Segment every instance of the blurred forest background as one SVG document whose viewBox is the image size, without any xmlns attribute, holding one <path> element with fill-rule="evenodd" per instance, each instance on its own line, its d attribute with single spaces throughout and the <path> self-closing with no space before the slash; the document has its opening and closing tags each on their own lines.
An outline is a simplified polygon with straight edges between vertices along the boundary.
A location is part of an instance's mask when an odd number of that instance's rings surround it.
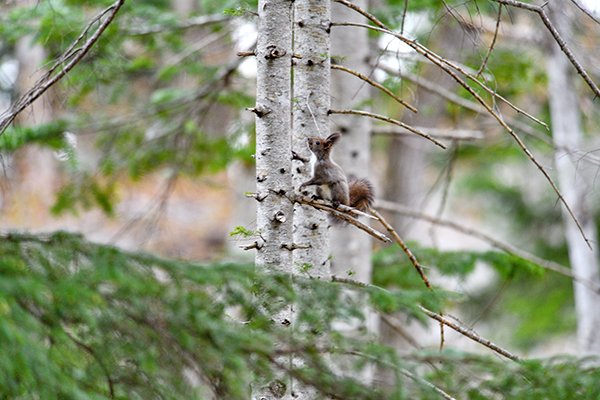
<svg viewBox="0 0 600 400">
<path fill-rule="evenodd" d="M 0 399 L 248 398 L 250 381 L 284 371 L 328 398 L 509 398 L 538 399 L 599 398 L 600 305 L 596 232 L 598 224 L 599 113 L 596 82 L 600 81 L 600 13 L 584 1 L 554 1 L 534 10 L 501 1 L 373 0 L 363 7 L 391 28 L 457 65 L 473 94 L 431 61 L 387 33 L 368 32 L 368 54 L 356 69 L 417 109 L 417 114 L 358 77 L 333 71 L 338 86 L 353 80 L 365 96 L 356 107 L 414 126 L 447 146 L 444 151 L 401 127 L 375 119 L 366 127 L 371 151 L 368 174 L 377 189 L 377 205 L 420 261 L 436 290 L 431 293 L 398 247 L 373 242 L 371 284 L 352 284 L 354 271 L 345 271 L 348 285 L 299 276 L 293 280 L 253 268 L 253 251 L 244 251 L 256 224 L 255 201 L 245 195 L 255 190 L 254 151 L 254 116 L 256 60 L 250 55 L 256 45 L 256 2 L 233 0 L 148 0 L 142 1 L 0 0 L 0 147 Z M 298 335 L 292 340 L 270 324 L 270 315 L 284 303 L 298 304 Z M 357 336 L 341 333 L 335 321 L 367 319 L 362 303 L 347 290 L 366 300 L 378 316 L 377 327 Z M 500 355 L 459 333 L 432 321 L 421 306 L 511 351 Z M 344 373 L 329 365 L 327 354 L 358 357 L 347 370 L 365 371 L 365 364 L 377 366 L 370 374 Z M 110 23 L 77 65 L 65 69 L 104 23 Z M 289 353 L 300 354 L 306 364 L 286 367 L 277 357 Z M 546 171 L 571 207 L 579 227 L 541 171 Z M 542 14 L 565 42 L 560 49 Z M 521 147 L 498 120 L 509 125 L 523 142 Z M 342 65 L 349 55 L 338 54 L 334 43 L 331 53 Z M 489 110 L 475 99 L 473 92 L 491 105 Z M 42 95 L 30 90 L 48 85 Z M 335 7 L 331 20 L 341 21 Z M 290 347 L 273 347 L 284 340 Z"/>
</svg>

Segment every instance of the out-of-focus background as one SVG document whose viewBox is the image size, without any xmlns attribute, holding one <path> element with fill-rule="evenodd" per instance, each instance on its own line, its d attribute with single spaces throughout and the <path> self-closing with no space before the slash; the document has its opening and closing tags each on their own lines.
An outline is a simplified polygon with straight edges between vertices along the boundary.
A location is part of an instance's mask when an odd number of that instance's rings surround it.
<svg viewBox="0 0 600 400">
<path fill-rule="evenodd" d="M 253 254 L 239 248 L 247 242 L 242 235 L 230 235 L 238 226 L 252 230 L 255 224 L 254 201 L 244 195 L 254 190 L 254 115 L 245 109 L 254 105 L 255 59 L 236 55 L 254 49 L 256 38 L 254 2 L 203 0 L 152 1 L 127 4 L 83 61 L 17 117 L 0 138 L 1 163 L 0 230 L 41 233 L 62 230 L 79 233 L 91 241 L 116 245 L 122 249 L 147 251 L 165 257 L 195 261 L 252 260 Z M 389 219 L 425 265 L 433 282 L 455 292 L 454 307 L 465 324 L 525 355 L 589 354 L 577 345 L 578 316 L 575 306 L 569 252 L 572 241 L 583 241 L 546 178 L 502 126 L 467 91 L 430 62 L 391 36 L 373 34 L 370 38 L 369 76 L 420 110 L 416 115 L 365 83 L 362 89 L 371 93 L 365 105 L 375 112 L 420 128 L 449 147 L 444 151 L 395 126 L 375 121 L 372 126 L 370 179 L 375 183 L 378 200 Z M 567 197 L 596 247 L 595 231 L 598 224 L 599 114 L 598 99 L 568 61 L 566 76 L 554 69 L 567 58 L 554 45 L 538 14 L 504 6 L 499 16 L 497 2 L 419 1 L 373 1 L 369 9 L 384 22 L 455 63 L 506 99 L 502 100 L 474 85 L 476 91 L 500 113 Z M 0 2 L 0 110 L 9 110 L 12 103 L 32 87 L 107 2 L 49 0 Z M 571 1 L 548 12 L 571 52 L 594 82 L 600 82 L 600 16 L 597 2 Z M 374 284 L 413 289 L 422 284 L 397 249 L 374 244 Z M 380 323 L 389 343 L 401 347 L 435 346 L 439 340 L 437 325 L 426 328 L 400 313 L 391 317 L 403 325 Z M 476 351 L 476 345 L 448 332 L 447 343 Z M 567 138 L 558 140 L 554 132 L 563 123 L 559 115 L 569 115 Z M 600 354 L 600 345 L 588 347 L 590 354 Z M 561 170 L 561 160 L 569 160 L 571 166 Z"/>
</svg>

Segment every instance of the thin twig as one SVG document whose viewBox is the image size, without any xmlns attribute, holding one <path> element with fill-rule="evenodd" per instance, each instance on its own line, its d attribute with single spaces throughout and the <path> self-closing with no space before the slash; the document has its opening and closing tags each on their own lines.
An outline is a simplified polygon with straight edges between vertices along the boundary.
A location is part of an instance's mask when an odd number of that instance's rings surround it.
<svg viewBox="0 0 600 400">
<path fill-rule="evenodd" d="M 403 7 L 401 20 L 400 33 L 403 34 L 404 32 L 404 30 L 406 18 L 408 6 L 408 0 L 404 0 L 404 4 Z"/>
<path fill-rule="evenodd" d="M 540 6 L 529 4 L 514 0 L 492 0 L 498 3 L 513 7 L 525 9 L 529 11 L 537 13 L 546 27 L 553 37 L 555 41 L 584 80 L 597 97 L 600 97 L 600 88 L 595 84 L 581 65 L 577 60 L 574 55 L 550 20 L 542 7 Z"/>
<path fill-rule="evenodd" d="M 468 68 L 455 62 L 451 62 L 417 42 L 415 39 L 410 39 L 393 31 L 379 20 L 373 15 L 346 0 L 333 0 L 339 3 L 343 4 L 356 11 L 364 16 L 380 28 L 379 30 L 375 27 L 359 23 L 350 23 L 346 22 L 340 23 L 333 23 L 332 26 L 360 26 L 389 34 L 396 37 L 405 43 L 432 62 L 437 65 L 442 64 L 453 69 L 458 72 L 464 75 L 474 82 L 490 95 L 502 101 L 517 112 L 523 115 L 537 123 L 545 127 L 546 130 L 549 130 L 548 125 L 512 103 L 480 81 Z"/>
<path fill-rule="evenodd" d="M 463 327 L 432 311 L 420 305 L 417 306 L 428 316 L 449 327 L 459 333 L 467 337 L 505 357 L 516 362 L 521 361 L 520 357 L 496 345 L 489 340 L 482 337 L 471 329 Z"/>
<path fill-rule="evenodd" d="M 430 92 L 435 94 L 455 104 L 468 110 L 493 118 L 486 109 L 477 103 L 462 97 L 434 83 L 407 71 L 396 70 L 384 65 L 377 65 L 376 67 L 389 74 L 391 74 L 407 80 Z M 546 135 L 542 133 L 522 122 L 509 117 L 504 120 L 521 131 L 542 141 L 548 145 L 553 146 L 552 140 Z"/>
<path fill-rule="evenodd" d="M 417 113 L 418 111 L 415 107 L 406 102 L 397 96 L 392 92 L 384 86 L 374 81 L 368 77 L 356 71 L 340 65 L 331 63 L 331 69 L 334 69 L 343 71 L 353 75 L 359 78 L 380 90 L 385 93 L 397 102 L 407 108 L 412 112 Z"/>
<path fill-rule="evenodd" d="M 443 149 L 446 149 L 446 146 L 426 133 L 419 130 L 400 121 L 387 117 L 383 115 L 373 113 L 361 110 L 336 110 L 332 109 L 328 111 L 331 114 L 344 114 L 357 115 L 364 116 L 394 124 L 399 126 L 428 140 L 432 142 Z"/>
<path fill-rule="evenodd" d="M 372 214 L 377 217 L 381 224 L 385 227 L 395 240 L 409 259 L 417 271 L 424 283 L 427 288 L 432 289 L 431 285 L 429 281 L 424 272 L 423 268 L 412 252 L 394 229 L 375 209 L 371 209 Z"/>
<path fill-rule="evenodd" d="M 580 10 L 595 22 L 599 24 L 600 24 L 600 19 L 599 19 L 587 9 L 583 6 L 577 1 L 575 0 L 571 0 L 572 3 Z"/>
<path fill-rule="evenodd" d="M 86 344 L 78 339 L 69 332 L 67 330 L 64 326 L 63 331 L 71 341 L 88 353 L 100 366 L 104 374 L 107 381 L 109 392 L 110 399 L 115 399 L 114 387 L 114 383 L 109 371 L 105 364 L 92 347 Z"/>
<path fill-rule="evenodd" d="M 402 324 L 394 319 L 390 318 L 388 314 L 380 314 L 380 319 L 395 332 L 401 337 L 409 344 L 413 347 L 417 349 L 422 349 L 421 345 L 403 328 Z"/>
<path fill-rule="evenodd" d="M 479 69 L 475 75 L 479 77 L 487 66 L 487 63 L 493 51 L 498 35 L 500 25 L 501 21 L 502 11 L 502 5 L 499 5 L 498 12 L 495 29 L 493 36 L 492 41 L 485 57 Z"/>
<path fill-rule="evenodd" d="M 420 54 L 428 59 L 442 69 L 470 93 L 507 132 L 515 141 L 530 160 L 542 174 L 550 185 L 569 214 L 576 225 L 582 237 L 590 249 L 592 249 L 592 245 L 589 239 L 586 235 L 580 222 L 574 213 L 572 209 L 555 183 L 546 170 L 512 128 L 505 122 L 504 118 L 489 105 L 485 101 L 479 94 L 452 70 L 450 69 L 449 65 L 453 68 L 459 70 L 456 66 L 449 64 L 442 58 L 427 48 L 417 43 L 416 40 L 410 40 L 386 28 L 380 28 L 365 24 L 353 23 L 344 23 L 345 26 L 358 26 L 389 34 L 396 37 L 413 48 Z M 360 10 L 362 14 L 369 17 L 373 22 L 385 27 L 386 26 L 368 12 Z M 334 0 L 344 4 L 349 3 L 345 0 Z M 352 4 L 350 8 L 361 10 L 357 6 Z"/>
<path fill-rule="evenodd" d="M 50 70 L 35 83 L 33 87 L 17 100 L 10 109 L 10 110 L 0 116 L 0 134 L 2 134 L 6 129 L 24 109 L 30 105 L 52 86 L 66 75 L 75 65 L 81 61 L 115 17 L 125 0 L 118 0 L 112 5 L 104 10 L 90 22 L 79 37 L 69 47 Z M 91 26 L 107 13 L 109 14 L 89 39 L 80 47 L 75 49 L 75 47 L 89 30 Z M 66 62 L 68 63 L 53 76 L 54 71 Z"/>
<path fill-rule="evenodd" d="M 416 306 L 429 317 L 449 327 L 464 336 L 481 344 L 495 352 L 514 361 L 521 361 L 520 357 L 513 354 L 509 351 L 502 348 L 496 345 L 489 340 L 482 337 L 471 329 L 463 327 L 432 311 L 420 305 Z M 346 278 L 342 278 L 332 277 L 332 282 L 337 282 L 361 288 L 368 288 L 380 290 L 389 293 L 389 290 L 382 287 Z"/>
<path fill-rule="evenodd" d="M 322 201 L 314 200 L 304 196 L 295 196 L 292 200 L 298 203 L 308 205 L 314 208 L 329 212 L 335 216 L 353 225 L 379 240 L 386 243 L 390 243 L 393 241 L 382 233 L 361 222 L 357 219 L 351 216 L 349 211 L 342 211 L 346 206 L 341 205 L 336 208 Z M 355 212 L 358 211 L 349 207 L 347 207 Z"/>
<path fill-rule="evenodd" d="M 459 146 L 455 143 L 453 143 L 452 150 L 448 164 L 447 168 L 445 170 L 445 174 L 442 191 L 442 197 L 440 201 L 439 206 L 436 213 L 436 218 L 441 218 L 448 201 L 449 192 L 453 176 L 454 169 L 458 155 Z M 436 236 L 432 224 L 431 226 L 430 234 L 433 243 L 437 243 Z"/>
<path fill-rule="evenodd" d="M 488 234 L 473 228 L 451 221 L 443 219 L 413 210 L 400 204 L 378 199 L 375 205 L 378 209 L 396 213 L 409 217 L 424 220 L 430 223 L 445 227 L 481 240 L 488 243 L 494 247 L 505 252 L 529 261 L 545 269 L 558 273 L 586 286 L 595 292 L 600 293 L 600 285 L 582 277 L 575 275 L 572 270 L 556 262 L 544 259 L 496 238 Z"/>
</svg>

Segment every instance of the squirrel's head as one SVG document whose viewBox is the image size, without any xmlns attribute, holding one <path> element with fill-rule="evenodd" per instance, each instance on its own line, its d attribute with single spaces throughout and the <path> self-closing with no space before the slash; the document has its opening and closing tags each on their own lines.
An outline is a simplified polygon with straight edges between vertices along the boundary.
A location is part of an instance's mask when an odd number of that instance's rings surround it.
<svg viewBox="0 0 600 400">
<path fill-rule="evenodd" d="M 307 138 L 307 143 L 310 150 L 315 154 L 322 154 L 330 152 L 331 148 L 337 141 L 341 136 L 341 134 L 337 132 L 330 134 L 327 138 L 323 138 L 316 136 Z"/>
</svg>

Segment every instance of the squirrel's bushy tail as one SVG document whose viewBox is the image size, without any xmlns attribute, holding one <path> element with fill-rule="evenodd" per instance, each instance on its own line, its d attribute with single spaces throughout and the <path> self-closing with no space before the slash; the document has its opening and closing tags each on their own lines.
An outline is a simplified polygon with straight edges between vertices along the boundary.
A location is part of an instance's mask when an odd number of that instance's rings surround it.
<svg viewBox="0 0 600 400">
<path fill-rule="evenodd" d="M 365 178 L 358 178 L 351 176 L 348 183 L 349 189 L 349 203 L 348 205 L 359 210 L 364 212 L 369 210 L 369 208 L 374 204 L 374 188 L 371 182 Z M 329 219 L 333 225 L 346 225 L 345 221 L 330 214 Z"/>
<path fill-rule="evenodd" d="M 349 183 L 349 188 L 350 206 L 358 209 L 361 211 L 367 211 L 373 205 L 374 199 L 374 188 L 372 184 L 368 179 L 364 178 L 355 178 L 351 177 Z"/>
</svg>

